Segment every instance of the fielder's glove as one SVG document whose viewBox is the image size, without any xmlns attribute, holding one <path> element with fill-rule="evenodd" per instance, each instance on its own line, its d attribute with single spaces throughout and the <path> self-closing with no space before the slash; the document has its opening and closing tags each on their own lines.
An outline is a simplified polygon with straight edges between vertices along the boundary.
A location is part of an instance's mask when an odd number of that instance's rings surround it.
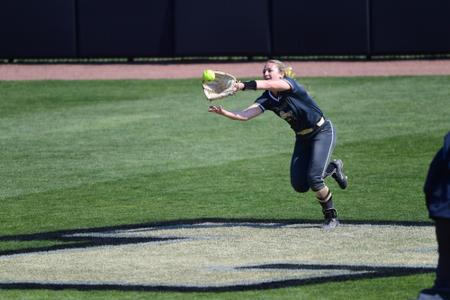
<svg viewBox="0 0 450 300">
<path fill-rule="evenodd" d="M 214 71 L 215 76 L 214 80 L 208 81 L 203 81 L 202 83 L 203 91 L 207 99 L 211 101 L 223 98 L 229 96 L 233 95 L 237 92 L 234 90 L 234 86 L 237 82 L 236 77 L 230 74 L 224 72 L 218 71 Z"/>
</svg>

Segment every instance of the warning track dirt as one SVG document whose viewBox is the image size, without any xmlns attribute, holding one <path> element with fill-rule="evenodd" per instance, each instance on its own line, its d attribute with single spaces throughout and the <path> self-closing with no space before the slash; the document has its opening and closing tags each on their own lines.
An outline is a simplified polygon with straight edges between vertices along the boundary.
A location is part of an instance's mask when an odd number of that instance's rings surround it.
<svg viewBox="0 0 450 300">
<path fill-rule="evenodd" d="M 193 64 L 34 64 L 0 64 L 0 80 L 84 80 L 103 79 L 107 80 L 114 79 L 164 79 L 187 78 L 200 78 L 205 69 L 219 70 L 231 73 L 239 78 L 247 77 L 260 78 L 262 70 L 263 62 L 251 62 L 249 63 L 215 63 Z M 307 61 L 286 61 L 287 64 L 292 66 L 298 77 L 347 76 L 389 76 L 412 75 L 450 75 L 450 60 L 414 60 L 392 61 L 325 61 L 321 62 Z"/>
</svg>

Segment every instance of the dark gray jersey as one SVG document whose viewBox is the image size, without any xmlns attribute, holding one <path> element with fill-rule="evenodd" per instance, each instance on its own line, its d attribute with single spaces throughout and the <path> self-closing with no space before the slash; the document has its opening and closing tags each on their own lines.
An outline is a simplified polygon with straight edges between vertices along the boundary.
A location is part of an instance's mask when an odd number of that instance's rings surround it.
<svg viewBox="0 0 450 300">
<path fill-rule="evenodd" d="M 321 110 L 311 96 L 307 93 L 306 89 L 295 80 L 287 77 L 283 79 L 288 82 L 291 87 L 290 91 L 279 92 L 276 96 L 269 91 L 265 91 L 255 102 L 259 104 L 260 107 L 263 111 L 267 110 L 271 110 L 281 118 L 288 122 L 292 129 L 297 132 L 307 128 L 314 128 L 316 123 L 318 122 L 323 115 Z"/>
</svg>

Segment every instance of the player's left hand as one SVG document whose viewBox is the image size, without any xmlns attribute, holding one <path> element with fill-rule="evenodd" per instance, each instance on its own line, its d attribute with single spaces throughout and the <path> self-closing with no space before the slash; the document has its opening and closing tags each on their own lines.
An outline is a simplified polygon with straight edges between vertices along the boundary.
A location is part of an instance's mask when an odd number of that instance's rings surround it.
<svg viewBox="0 0 450 300">
<path fill-rule="evenodd" d="M 238 81 L 238 82 L 235 83 L 233 87 L 233 91 L 236 92 L 244 89 L 244 85 L 243 83 Z"/>
<path fill-rule="evenodd" d="M 209 106 L 208 111 L 209 112 L 211 112 L 219 114 L 223 114 L 223 107 L 221 106 Z"/>
</svg>

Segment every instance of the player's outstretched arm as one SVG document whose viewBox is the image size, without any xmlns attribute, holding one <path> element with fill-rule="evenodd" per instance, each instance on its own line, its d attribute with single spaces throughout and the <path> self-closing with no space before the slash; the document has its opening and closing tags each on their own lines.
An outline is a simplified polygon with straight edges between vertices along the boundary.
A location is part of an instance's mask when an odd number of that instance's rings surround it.
<svg viewBox="0 0 450 300">
<path fill-rule="evenodd" d="M 239 111 L 229 111 L 225 109 L 221 106 L 210 106 L 208 110 L 210 112 L 225 116 L 226 117 L 233 120 L 244 121 L 250 120 L 251 119 L 261 114 L 263 112 L 262 111 L 258 104 L 257 105 L 256 103 L 243 110 Z"/>
<path fill-rule="evenodd" d="M 269 90 L 273 92 L 277 92 L 290 90 L 291 86 L 286 80 L 282 79 L 277 79 L 279 80 L 256 80 L 245 82 L 237 82 L 235 86 L 236 91 L 251 89 L 252 90 Z"/>
</svg>

